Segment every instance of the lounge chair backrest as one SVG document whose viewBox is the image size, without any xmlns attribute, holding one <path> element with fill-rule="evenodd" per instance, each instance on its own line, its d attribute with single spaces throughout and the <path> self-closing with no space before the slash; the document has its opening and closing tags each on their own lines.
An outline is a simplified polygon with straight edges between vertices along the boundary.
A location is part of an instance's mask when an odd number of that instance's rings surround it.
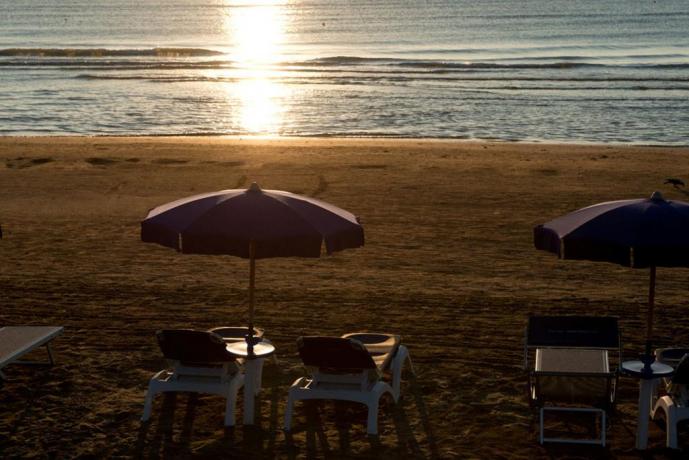
<svg viewBox="0 0 689 460">
<path fill-rule="evenodd" d="M 685 385 L 689 384 L 689 354 L 685 354 L 678 364 L 672 377 L 672 383 L 674 384 Z"/>
<path fill-rule="evenodd" d="M 156 333 L 158 343 L 163 354 L 167 359 L 187 363 L 223 363 L 235 361 L 235 357 L 227 351 L 226 346 L 221 337 L 213 333 L 205 331 L 199 331 L 184 329 L 176 330 L 161 330 Z"/>
<path fill-rule="evenodd" d="M 376 365 L 370 354 L 360 342 L 351 339 L 336 337 L 309 336 L 297 338 L 297 343 L 299 354 L 305 366 L 309 366 L 316 367 L 323 370 L 329 370 L 350 371 L 369 369 L 375 369 Z"/>
<path fill-rule="evenodd" d="M 611 317 L 581 316 L 530 316 L 528 322 L 526 342 L 527 347 L 551 347 L 584 348 L 618 349 L 620 345 L 619 332 L 617 318 Z"/>
<path fill-rule="evenodd" d="M 689 407 L 689 354 L 685 354 L 679 362 L 672 377 L 667 389 L 668 394 L 682 407 Z"/>
</svg>

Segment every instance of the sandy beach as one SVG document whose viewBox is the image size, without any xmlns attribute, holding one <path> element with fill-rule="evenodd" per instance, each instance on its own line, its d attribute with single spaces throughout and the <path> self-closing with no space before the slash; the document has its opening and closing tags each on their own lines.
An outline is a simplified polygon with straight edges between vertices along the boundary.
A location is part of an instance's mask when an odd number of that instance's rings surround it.
<svg viewBox="0 0 689 460">
<path fill-rule="evenodd" d="M 537 417 L 528 406 L 522 362 L 523 331 L 528 314 L 595 314 L 619 316 L 626 358 L 636 358 L 643 348 L 648 272 L 604 263 L 564 261 L 533 248 L 532 227 L 580 207 L 607 200 L 645 197 L 659 189 L 667 198 L 689 201 L 689 191 L 663 184 L 667 177 L 689 179 L 688 148 L 672 148 L 410 140 L 300 139 L 270 140 L 211 137 L 2 137 L 0 149 L 0 325 L 62 325 L 65 333 L 53 342 L 57 365 L 47 370 L 12 365 L 2 371 L 11 379 L 0 387 L 0 458 L 134 457 L 301 458 L 671 458 L 661 425 L 651 424 L 648 453 L 644 456 L 634 450 L 638 392 L 636 380 L 621 376 L 617 408 L 610 422 L 607 448 L 538 446 Z M 249 186 L 254 180 L 267 189 L 281 189 L 322 199 L 359 215 L 365 228 L 366 246 L 319 259 L 266 259 L 257 263 L 257 323 L 278 349 L 278 362 L 266 364 L 257 427 L 223 430 L 223 399 L 213 396 L 158 397 L 150 423 L 140 422 L 147 379 L 165 366 L 153 333 L 162 328 L 204 328 L 244 324 L 247 318 L 248 262 L 234 257 L 181 255 L 170 249 L 140 242 L 140 223 L 151 207 L 191 194 Z M 405 375 L 402 403 L 381 405 L 379 438 L 366 436 L 364 407 L 342 403 L 298 404 L 291 437 L 281 430 L 288 386 L 304 372 L 296 353 L 295 339 L 301 335 L 335 335 L 362 330 L 400 333 L 412 356 L 417 376 Z M 656 339 L 658 345 L 689 344 L 687 269 L 658 268 Z M 689 445 L 686 428 L 680 435 L 680 444 Z M 242 397 L 236 414 L 241 421 Z"/>
</svg>

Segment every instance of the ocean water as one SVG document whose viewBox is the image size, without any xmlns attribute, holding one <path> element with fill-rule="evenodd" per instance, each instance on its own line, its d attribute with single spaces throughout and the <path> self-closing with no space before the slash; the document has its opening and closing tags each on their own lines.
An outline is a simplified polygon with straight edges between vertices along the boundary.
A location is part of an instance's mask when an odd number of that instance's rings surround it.
<svg viewBox="0 0 689 460">
<path fill-rule="evenodd" d="M 432 0 L 425 1 L 357 0 L 230 1 L 226 0 L 0 0 L 0 135 L 85 134 L 110 135 L 373 136 L 689 145 L 689 2 L 685 0 Z"/>
</svg>

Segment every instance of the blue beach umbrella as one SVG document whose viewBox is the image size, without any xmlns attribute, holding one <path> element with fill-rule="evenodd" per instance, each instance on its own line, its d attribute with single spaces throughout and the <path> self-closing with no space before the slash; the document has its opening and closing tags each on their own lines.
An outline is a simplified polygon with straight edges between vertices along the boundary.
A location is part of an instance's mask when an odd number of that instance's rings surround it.
<svg viewBox="0 0 689 460">
<path fill-rule="evenodd" d="M 654 192 L 650 198 L 604 202 L 580 209 L 534 228 L 534 243 L 536 248 L 557 254 L 559 258 L 610 262 L 634 268 L 649 268 L 650 273 L 646 335 L 646 355 L 650 356 L 655 290 L 656 267 L 689 267 L 689 202 L 665 200 L 659 192 Z"/>
</svg>

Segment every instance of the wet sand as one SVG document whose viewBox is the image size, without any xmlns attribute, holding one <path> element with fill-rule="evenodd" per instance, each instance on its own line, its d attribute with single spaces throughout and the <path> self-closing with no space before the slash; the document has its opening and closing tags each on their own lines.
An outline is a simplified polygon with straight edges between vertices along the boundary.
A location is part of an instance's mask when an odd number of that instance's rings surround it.
<svg viewBox="0 0 689 460">
<path fill-rule="evenodd" d="M 522 336 L 528 314 L 608 314 L 620 317 L 625 356 L 633 359 L 642 349 L 649 273 L 605 263 L 561 261 L 532 247 L 532 226 L 580 207 L 607 200 L 650 196 L 655 189 L 672 199 L 689 200 L 688 192 L 663 183 L 668 176 L 689 180 L 688 149 L 636 147 L 389 140 L 300 139 L 275 141 L 212 138 L 0 138 L 0 221 L 5 235 L 0 244 L 0 325 L 63 325 L 66 332 L 53 342 L 57 363 L 51 370 L 14 366 L 3 369 L 10 379 L 0 389 L 0 452 L 6 457 L 126 457 L 405 458 L 640 458 L 634 447 L 637 381 L 621 377 L 617 408 L 610 423 L 607 448 L 538 446 L 536 417 L 527 404 L 522 366 Z M 266 364 L 258 427 L 223 430 L 224 400 L 214 396 L 157 397 L 150 423 L 139 422 L 147 380 L 165 365 L 153 335 L 160 328 L 199 328 L 244 324 L 247 314 L 248 261 L 232 257 L 180 255 L 169 249 L 139 242 L 139 224 L 151 207 L 195 193 L 248 186 L 253 180 L 270 189 L 282 189 L 323 199 L 359 215 L 366 231 L 366 247 L 319 259 L 266 259 L 257 264 L 257 321 L 278 349 L 278 365 Z M 291 438 L 281 431 L 288 386 L 304 372 L 296 354 L 295 337 L 310 334 L 339 334 L 362 330 L 399 333 L 409 348 L 418 375 L 405 375 L 402 403 L 381 405 L 379 438 L 366 436 L 364 407 L 346 403 L 298 404 Z M 687 269 L 659 268 L 657 291 L 656 341 L 660 345 L 689 344 Z M 665 458 L 664 430 L 651 423 L 649 457 Z M 680 434 L 680 442 L 689 445 L 687 429 Z M 241 421 L 242 397 L 236 415 Z"/>
</svg>

